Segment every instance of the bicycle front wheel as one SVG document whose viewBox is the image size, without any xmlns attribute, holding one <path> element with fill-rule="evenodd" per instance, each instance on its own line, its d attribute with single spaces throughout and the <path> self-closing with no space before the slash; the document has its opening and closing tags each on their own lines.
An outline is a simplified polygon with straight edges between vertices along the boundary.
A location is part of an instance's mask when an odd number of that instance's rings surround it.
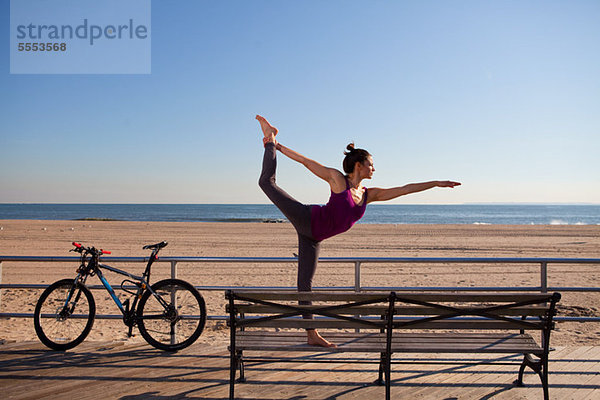
<svg viewBox="0 0 600 400">
<path fill-rule="evenodd" d="M 204 300 L 200 294 L 190 283 L 177 279 L 166 279 L 152 285 L 152 292 L 146 289 L 137 308 L 138 322 L 138 327 L 141 334 L 148 343 L 158 349 L 169 351 L 176 351 L 191 345 L 202 333 L 206 320 L 206 308 Z"/>
<path fill-rule="evenodd" d="M 74 347 L 81 343 L 88 335 L 93 325 L 96 309 L 93 297 L 89 289 L 71 279 L 63 279 L 49 286 L 42 294 L 37 303 L 34 314 L 34 324 L 36 333 L 41 342 L 52 349 L 63 351 Z"/>
</svg>

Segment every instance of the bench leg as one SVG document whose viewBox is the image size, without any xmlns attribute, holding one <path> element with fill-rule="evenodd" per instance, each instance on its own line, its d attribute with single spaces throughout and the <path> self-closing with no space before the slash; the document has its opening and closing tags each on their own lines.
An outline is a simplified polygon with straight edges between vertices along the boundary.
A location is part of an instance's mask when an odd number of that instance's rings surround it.
<svg viewBox="0 0 600 400">
<path fill-rule="evenodd" d="M 234 391 L 236 382 L 241 383 L 245 382 L 244 367 L 242 355 L 242 351 L 230 351 L 230 387 L 229 398 L 234 400 Z M 240 378 L 236 379 L 235 380 L 236 372 L 239 365 L 240 372 Z"/>
<path fill-rule="evenodd" d="M 548 381 L 548 361 L 547 357 L 540 358 L 539 360 L 535 360 L 530 354 L 525 354 L 523 361 L 519 369 L 518 379 L 514 382 L 518 386 L 523 386 L 523 375 L 526 367 L 530 367 L 535 373 L 537 373 L 541 380 L 543 388 L 544 398 L 545 400 L 549 400 Z"/>
<path fill-rule="evenodd" d="M 541 370 L 542 371 L 542 360 L 536 360 L 529 354 L 525 354 L 521 365 L 519 370 L 518 379 L 514 382 L 519 386 L 523 386 L 523 375 L 526 367 L 529 367 L 541 377 L 543 381 Z"/>
<path fill-rule="evenodd" d="M 542 361 L 542 369 L 543 369 L 540 375 L 542 381 L 544 396 L 544 400 L 549 400 L 548 381 L 548 362 L 547 357 L 546 359 Z"/>
<path fill-rule="evenodd" d="M 391 354 L 387 353 L 389 354 L 386 354 L 385 365 L 385 376 L 386 396 L 386 400 L 392 399 L 391 398 Z"/>
<path fill-rule="evenodd" d="M 246 381 L 245 379 L 244 368 L 244 364 L 242 351 L 238 351 L 236 355 L 236 360 L 239 366 L 240 373 L 240 377 L 238 378 L 237 382 L 242 383 Z"/>
<path fill-rule="evenodd" d="M 385 357 L 385 353 L 381 353 L 380 356 L 379 371 L 378 378 L 374 383 L 380 386 L 384 384 L 383 376 L 384 372 Z"/>
<path fill-rule="evenodd" d="M 519 386 L 523 386 L 523 377 L 524 371 L 526 367 L 525 359 L 524 359 L 519 369 L 518 377 L 517 380 L 514 381 L 515 385 Z"/>
<path fill-rule="evenodd" d="M 230 380 L 229 395 L 229 399 L 232 400 L 236 397 L 234 395 L 235 383 L 235 378 L 237 366 L 236 364 L 237 362 L 235 354 L 233 351 L 230 351 Z"/>
</svg>

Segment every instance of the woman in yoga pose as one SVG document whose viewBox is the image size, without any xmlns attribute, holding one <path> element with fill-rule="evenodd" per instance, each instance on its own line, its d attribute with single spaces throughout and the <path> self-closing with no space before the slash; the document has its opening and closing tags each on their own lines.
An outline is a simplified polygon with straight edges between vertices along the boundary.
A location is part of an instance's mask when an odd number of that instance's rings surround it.
<svg viewBox="0 0 600 400">
<path fill-rule="evenodd" d="M 437 187 L 455 187 L 461 183 L 450 181 L 434 181 L 410 184 L 404 186 L 386 189 L 380 188 L 366 188 L 361 185 L 362 180 L 371 178 L 375 170 L 372 157 L 366 150 L 354 148 L 354 144 L 348 145 L 343 164 L 345 175 L 337 169 L 326 167 L 278 143 L 276 137 L 278 130 L 263 117 L 257 114 L 256 118 L 259 122 L 264 135 L 263 142 L 265 148 L 259 185 L 266 195 L 280 210 L 292 224 L 297 231 L 299 243 L 298 260 L 298 278 L 297 283 L 298 291 L 311 291 L 313 278 L 317 265 L 320 241 L 346 231 L 363 216 L 367 204 L 376 201 L 386 201 L 405 195 Z M 329 183 L 331 190 L 330 199 L 325 206 L 303 205 L 276 185 L 276 150 L 295 161 L 302 164 L 318 177 Z M 321 337 L 317 330 L 307 330 L 307 344 L 327 347 L 337 346 Z M 305 314 L 305 318 L 313 317 Z"/>
</svg>

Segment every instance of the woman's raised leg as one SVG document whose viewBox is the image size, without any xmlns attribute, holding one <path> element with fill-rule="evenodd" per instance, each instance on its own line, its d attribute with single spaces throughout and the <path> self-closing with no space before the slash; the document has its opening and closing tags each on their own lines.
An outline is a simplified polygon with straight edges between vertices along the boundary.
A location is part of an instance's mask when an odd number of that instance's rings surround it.
<svg viewBox="0 0 600 400">
<path fill-rule="evenodd" d="M 276 168 L 277 164 L 275 144 L 272 142 L 265 143 L 265 149 L 263 159 L 262 171 L 259 180 L 259 186 L 271 201 L 286 217 L 300 234 L 311 235 L 310 221 L 311 215 L 310 206 L 301 203 L 292 197 L 276 184 Z"/>
</svg>

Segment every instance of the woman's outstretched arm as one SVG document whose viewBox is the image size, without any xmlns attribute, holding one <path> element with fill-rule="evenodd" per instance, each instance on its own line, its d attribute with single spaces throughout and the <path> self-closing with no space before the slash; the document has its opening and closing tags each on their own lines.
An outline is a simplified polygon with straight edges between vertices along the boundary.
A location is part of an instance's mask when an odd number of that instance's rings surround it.
<svg viewBox="0 0 600 400">
<path fill-rule="evenodd" d="M 324 166 L 316 161 L 306 157 L 299 153 L 277 142 L 276 149 L 289 158 L 303 165 L 318 177 L 328 182 L 334 192 L 346 190 L 344 177 L 342 173 L 336 169 Z"/>
<path fill-rule="evenodd" d="M 386 189 L 380 188 L 369 188 L 368 193 L 368 202 L 379 201 L 385 201 L 409 194 L 424 191 L 436 187 L 448 187 L 452 188 L 461 184 L 462 183 L 451 181 L 428 181 L 430 182 L 415 183 L 404 185 L 404 186 Z"/>
</svg>

